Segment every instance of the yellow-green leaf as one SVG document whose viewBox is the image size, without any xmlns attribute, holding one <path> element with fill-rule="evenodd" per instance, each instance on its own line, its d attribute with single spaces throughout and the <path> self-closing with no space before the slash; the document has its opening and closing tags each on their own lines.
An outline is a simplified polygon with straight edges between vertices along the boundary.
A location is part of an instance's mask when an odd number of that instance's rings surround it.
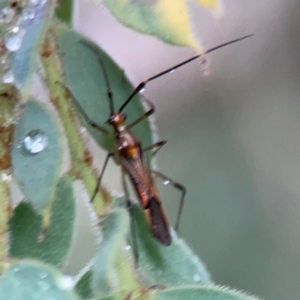
<svg viewBox="0 0 300 300">
<path fill-rule="evenodd" d="M 190 20 L 188 12 L 187 1 L 185 0 L 126 0 L 104 0 L 105 4 L 116 18 L 124 24 L 138 31 L 155 36 L 168 43 L 181 46 L 186 46 L 194 48 L 199 53 L 203 52 L 200 46 L 195 39 L 192 32 Z"/>
<path fill-rule="evenodd" d="M 213 10 L 218 14 L 220 13 L 220 7 L 218 3 L 218 0 L 196 0 L 196 2 L 197 2 L 202 6 L 206 7 Z"/>
</svg>

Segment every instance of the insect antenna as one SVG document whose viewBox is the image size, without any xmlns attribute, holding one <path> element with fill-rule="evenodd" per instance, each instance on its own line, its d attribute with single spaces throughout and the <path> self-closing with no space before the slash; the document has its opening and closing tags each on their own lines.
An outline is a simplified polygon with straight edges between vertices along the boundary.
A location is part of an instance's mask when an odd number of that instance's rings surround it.
<svg viewBox="0 0 300 300">
<path fill-rule="evenodd" d="M 112 116 L 114 112 L 113 94 L 110 83 L 106 68 L 105 69 L 105 65 L 101 57 L 93 46 L 83 40 L 82 40 L 79 42 L 91 50 L 94 54 L 98 56 L 99 64 L 100 64 L 104 79 L 106 87 L 106 93 L 109 100 L 110 110 L 110 115 Z"/>
<path fill-rule="evenodd" d="M 253 36 L 255 34 L 250 34 L 239 38 L 235 39 L 217 46 L 210 49 L 206 51 L 202 54 L 197 55 L 178 64 L 153 76 L 142 82 L 136 87 L 132 93 L 119 109 L 119 112 L 123 112 L 122 111 L 129 103 L 134 96 L 145 89 L 146 86 L 149 82 L 154 80 L 168 73 L 172 72 L 178 68 L 182 67 L 182 66 L 191 62 L 204 55 L 224 47 L 237 42 L 241 41 L 245 39 Z"/>
</svg>

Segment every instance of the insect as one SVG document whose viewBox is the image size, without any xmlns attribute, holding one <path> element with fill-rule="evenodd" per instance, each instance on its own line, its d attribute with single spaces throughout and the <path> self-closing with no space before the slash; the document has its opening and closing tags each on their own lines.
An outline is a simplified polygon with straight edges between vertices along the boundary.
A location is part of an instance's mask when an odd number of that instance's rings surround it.
<svg viewBox="0 0 300 300">
<path fill-rule="evenodd" d="M 130 224 L 132 235 L 133 250 L 136 261 L 138 261 L 138 252 L 132 215 L 132 206 L 125 177 L 128 176 L 136 193 L 138 199 L 141 205 L 146 219 L 153 236 L 162 244 L 167 246 L 171 244 L 171 238 L 168 220 L 155 184 L 154 178 L 157 177 L 172 185 L 181 192 L 181 196 L 174 230 L 178 231 L 179 224 L 185 198 L 186 190 L 184 186 L 158 171 L 150 169 L 144 154 L 146 151 L 153 150 L 152 155 L 155 155 L 158 151 L 167 141 L 161 141 L 143 148 L 140 141 L 130 132 L 130 129 L 154 113 L 155 107 L 149 100 L 145 99 L 149 107 L 149 110 L 130 124 L 126 125 L 126 116 L 123 111 L 133 98 L 137 94 L 146 88 L 147 83 L 175 70 L 180 67 L 200 57 L 202 55 L 197 55 L 149 78 L 138 85 L 124 102 L 117 111 L 114 106 L 113 94 L 105 65 L 101 57 L 98 57 L 106 87 L 106 92 L 110 111 L 110 115 L 107 121 L 113 129 L 115 144 L 115 151 L 108 153 L 105 160 L 97 182 L 97 185 L 91 199 L 93 201 L 98 191 L 105 171 L 110 158 L 114 158 L 121 167 L 123 189 L 125 194 L 127 207 L 130 215 Z M 68 91 L 81 114 L 88 124 L 105 134 L 110 134 L 107 129 L 91 120 L 67 87 L 60 83 L 58 83 Z M 253 35 L 248 35 L 215 47 L 208 50 L 205 54 L 247 38 Z M 92 46 L 84 41 L 80 42 L 92 51 L 96 51 Z"/>
</svg>

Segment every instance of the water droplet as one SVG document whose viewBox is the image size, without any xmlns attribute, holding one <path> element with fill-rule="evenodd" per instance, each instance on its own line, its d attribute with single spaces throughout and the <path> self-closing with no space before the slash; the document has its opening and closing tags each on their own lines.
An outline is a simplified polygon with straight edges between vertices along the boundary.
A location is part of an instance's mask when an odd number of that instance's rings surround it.
<svg viewBox="0 0 300 300">
<path fill-rule="evenodd" d="M 4 8 L 0 10 L 0 23 L 7 24 L 11 22 L 13 18 L 15 13 L 14 9 L 13 9 L 9 7 L 4 7 Z"/>
<path fill-rule="evenodd" d="M 176 69 L 171 69 L 169 72 L 170 74 L 174 72 L 175 70 Z"/>
<path fill-rule="evenodd" d="M 76 281 L 75 281 L 73 277 L 66 275 L 64 276 L 60 279 L 59 284 L 62 289 L 69 290 L 73 289 L 74 286 Z"/>
<path fill-rule="evenodd" d="M 4 172 L 4 173 L 1 174 L 1 180 L 4 181 L 10 182 L 12 178 L 12 175 Z"/>
<path fill-rule="evenodd" d="M 23 38 L 25 34 L 25 30 L 17 26 L 16 26 L 9 28 L 5 34 L 4 38 L 4 42 L 6 47 L 8 50 L 13 52 L 19 50 L 22 44 Z"/>
<path fill-rule="evenodd" d="M 0 57 L 0 70 L 3 71 L 8 70 L 10 67 L 9 52 L 4 52 L 6 53 L 2 53 L 2 55 Z"/>
<path fill-rule="evenodd" d="M 31 130 L 24 139 L 24 141 L 23 141 L 25 149 L 31 153 L 31 154 L 35 154 L 40 152 L 46 148 L 48 144 L 48 138 L 45 133 L 41 130 Z"/>
<path fill-rule="evenodd" d="M 33 6 L 38 6 L 38 5 L 42 6 L 46 4 L 47 2 L 47 0 L 30 0 L 30 4 L 35 5 Z"/>
<path fill-rule="evenodd" d="M 14 76 L 13 72 L 10 69 L 8 72 L 3 75 L 2 79 L 3 83 L 8 84 L 9 84 L 13 83 L 15 79 Z"/>
<path fill-rule="evenodd" d="M 127 245 L 123 248 L 127 251 L 129 251 L 131 248 L 131 246 L 129 245 Z"/>
<path fill-rule="evenodd" d="M 139 92 L 139 93 L 143 93 L 145 91 L 145 87 L 143 87 Z"/>
<path fill-rule="evenodd" d="M 27 9 L 23 11 L 22 16 L 22 17 L 24 21 L 33 20 L 35 16 L 35 10 L 31 8 L 27 8 Z"/>
<path fill-rule="evenodd" d="M 166 180 L 162 183 L 165 185 L 168 185 L 170 182 L 170 180 Z"/>
</svg>

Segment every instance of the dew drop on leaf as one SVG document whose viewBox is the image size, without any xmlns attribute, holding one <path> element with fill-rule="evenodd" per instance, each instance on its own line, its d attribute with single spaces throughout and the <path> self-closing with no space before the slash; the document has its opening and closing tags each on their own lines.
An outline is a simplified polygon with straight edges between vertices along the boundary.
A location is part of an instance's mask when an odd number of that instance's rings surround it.
<svg viewBox="0 0 300 300">
<path fill-rule="evenodd" d="M 20 49 L 20 48 L 22 44 L 23 38 L 25 34 L 25 30 L 17 26 L 15 26 L 10 28 L 9 28 L 5 34 L 4 38 L 4 42 L 6 47 L 8 51 L 14 52 Z"/>
<path fill-rule="evenodd" d="M 129 245 L 127 245 L 123 248 L 127 251 L 129 251 L 131 248 L 131 246 Z"/>
<path fill-rule="evenodd" d="M 75 284 L 75 281 L 73 277 L 66 275 L 64 276 L 60 279 L 60 280 L 59 284 L 62 289 L 67 290 L 72 290 Z"/>
<path fill-rule="evenodd" d="M 5 51 L 7 52 L 2 53 L 2 55 L 0 57 L 0 67 L 1 71 L 4 71 L 9 69 L 10 67 L 9 52 Z"/>
<path fill-rule="evenodd" d="M 30 0 L 30 4 L 34 5 L 38 5 L 39 4 L 39 0 Z"/>
<path fill-rule="evenodd" d="M 42 6 L 46 4 L 47 0 L 30 0 L 30 4 L 31 4 L 35 6 Z"/>
<path fill-rule="evenodd" d="M 2 79 L 3 83 L 8 84 L 9 84 L 13 83 L 15 79 L 14 76 L 13 72 L 10 69 L 8 72 L 3 75 Z"/>
<path fill-rule="evenodd" d="M 22 14 L 22 17 L 24 21 L 33 20 L 35 16 L 35 10 L 31 8 L 27 8 L 29 9 L 24 10 Z"/>
<path fill-rule="evenodd" d="M 46 148 L 48 144 L 48 138 L 46 134 L 41 130 L 31 130 L 24 139 L 23 142 L 25 149 L 32 154 L 35 154 L 40 152 Z"/>
</svg>

